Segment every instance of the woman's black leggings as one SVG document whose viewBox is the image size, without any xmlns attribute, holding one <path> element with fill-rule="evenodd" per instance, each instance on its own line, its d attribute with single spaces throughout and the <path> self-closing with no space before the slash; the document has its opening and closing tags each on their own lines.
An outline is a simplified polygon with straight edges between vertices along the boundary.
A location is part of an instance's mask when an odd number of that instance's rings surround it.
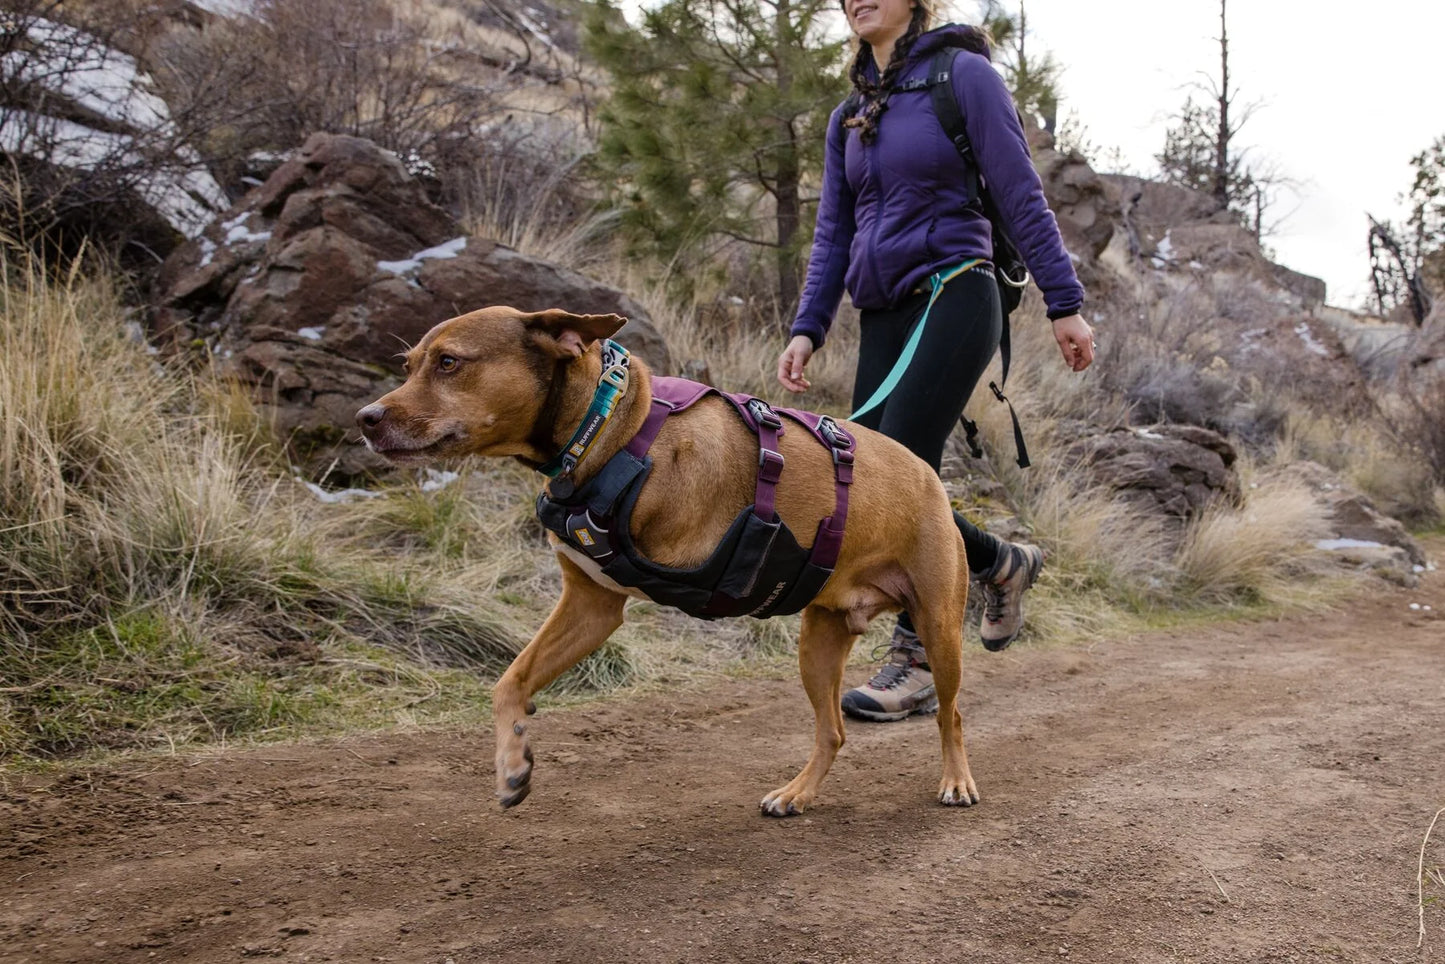
<svg viewBox="0 0 1445 964">
<path fill-rule="evenodd" d="M 946 442 L 1000 343 L 1002 316 L 996 284 L 990 268 L 980 267 L 965 272 L 947 283 L 930 312 L 918 348 L 899 384 L 883 403 L 855 420 L 900 442 L 938 471 Z M 925 290 L 892 309 L 863 310 L 860 319 L 861 337 L 853 398 L 854 410 L 865 403 L 888 376 L 927 306 L 929 293 Z M 955 523 L 964 539 L 970 571 L 986 571 L 994 565 L 1002 542 L 954 511 Z"/>
</svg>

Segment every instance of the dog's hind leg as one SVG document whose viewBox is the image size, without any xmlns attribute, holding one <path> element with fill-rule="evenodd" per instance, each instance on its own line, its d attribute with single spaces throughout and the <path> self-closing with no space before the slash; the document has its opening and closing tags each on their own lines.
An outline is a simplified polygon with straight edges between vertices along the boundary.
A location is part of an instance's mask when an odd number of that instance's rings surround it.
<svg viewBox="0 0 1445 964">
<path fill-rule="evenodd" d="M 627 596 L 593 582 L 579 567 L 564 556 L 559 556 L 563 578 L 562 594 L 555 607 L 533 639 L 519 652 L 493 689 L 493 713 L 496 730 L 496 769 L 497 791 L 502 807 L 511 807 L 521 802 L 530 793 L 533 757 L 526 735 L 525 717 L 531 710 L 531 697 L 599 647 L 623 622 L 622 612 Z"/>
<path fill-rule="evenodd" d="M 980 801 L 969 767 L 964 742 L 961 714 L 957 705 L 962 673 L 962 622 L 968 587 L 967 576 L 961 572 L 951 590 L 920 597 L 919 612 L 913 613 L 913 621 L 925 650 L 939 702 L 937 719 L 942 745 L 943 772 L 938 794 L 939 803 L 950 806 L 969 806 Z"/>
<path fill-rule="evenodd" d="M 845 739 L 844 722 L 841 710 L 842 679 L 845 665 L 856 636 L 848 627 L 844 613 L 811 606 L 803 611 L 798 653 L 801 678 L 815 715 L 815 742 L 813 750 L 803 770 L 789 783 L 765 796 L 760 805 L 763 814 L 780 817 L 801 813 L 815 798 L 818 790 Z"/>
</svg>

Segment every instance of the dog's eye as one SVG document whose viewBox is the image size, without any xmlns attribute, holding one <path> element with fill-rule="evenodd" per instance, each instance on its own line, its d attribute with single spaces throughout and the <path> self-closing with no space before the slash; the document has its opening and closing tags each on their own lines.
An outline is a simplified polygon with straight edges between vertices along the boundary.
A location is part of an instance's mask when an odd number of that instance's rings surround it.
<svg viewBox="0 0 1445 964">
<path fill-rule="evenodd" d="M 448 355 L 443 355 L 439 357 L 437 365 L 439 370 L 444 373 L 448 373 L 454 371 L 457 367 L 459 363 L 455 357 Z"/>
</svg>

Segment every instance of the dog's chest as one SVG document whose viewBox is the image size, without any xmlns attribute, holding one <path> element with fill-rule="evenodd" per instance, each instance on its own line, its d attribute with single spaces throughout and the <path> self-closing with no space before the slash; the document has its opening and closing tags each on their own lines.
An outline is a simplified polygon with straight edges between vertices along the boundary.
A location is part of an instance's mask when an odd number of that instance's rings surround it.
<svg viewBox="0 0 1445 964">
<path fill-rule="evenodd" d="M 650 596 L 635 587 L 623 586 L 602 572 L 601 566 L 587 554 L 568 545 L 558 537 L 549 533 L 549 540 L 555 549 L 564 555 L 581 569 L 591 580 L 607 589 L 627 595 L 633 598 L 653 601 Z"/>
</svg>

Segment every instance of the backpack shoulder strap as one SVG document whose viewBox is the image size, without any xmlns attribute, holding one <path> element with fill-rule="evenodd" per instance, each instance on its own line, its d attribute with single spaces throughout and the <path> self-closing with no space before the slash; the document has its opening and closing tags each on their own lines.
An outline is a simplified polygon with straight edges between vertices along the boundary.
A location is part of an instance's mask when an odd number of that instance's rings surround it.
<svg viewBox="0 0 1445 964">
<path fill-rule="evenodd" d="M 969 204 L 973 202 L 980 196 L 978 169 L 967 133 L 963 114 L 957 100 L 951 80 L 952 65 L 955 58 L 964 48 L 946 47 L 935 52 L 929 63 L 928 74 L 928 85 L 933 109 L 942 127 L 964 161 L 965 167 L 965 182 Z"/>
</svg>

